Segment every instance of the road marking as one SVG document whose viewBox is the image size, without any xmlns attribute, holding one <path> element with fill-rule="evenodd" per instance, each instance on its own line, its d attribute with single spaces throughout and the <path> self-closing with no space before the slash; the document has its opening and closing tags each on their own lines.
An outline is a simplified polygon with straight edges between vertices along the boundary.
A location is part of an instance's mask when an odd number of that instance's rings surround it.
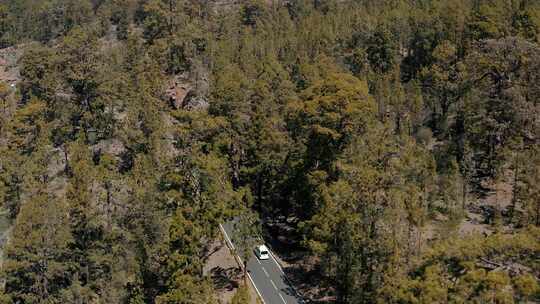
<svg viewBox="0 0 540 304">
<path fill-rule="evenodd" d="M 249 273 L 249 272 L 246 271 L 246 273 L 248 277 L 260 298 L 263 304 L 266 304 L 262 295 L 258 289 L 254 281 Z M 224 228 L 221 223 L 219 225 L 226 239 L 234 250 L 235 250 L 233 243 L 232 243 L 227 234 Z M 238 257 L 242 263 L 242 259 L 238 256 Z"/>
<path fill-rule="evenodd" d="M 282 274 L 284 274 L 285 279 L 290 286 L 294 291 L 299 299 L 300 303 L 304 302 L 302 298 L 299 294 L 296 289 L 289 280 L 285 274 L 281 266 L 277 261 L 277 260 L 271 251 L 269 251 L 270 255 L 275 263 L 278 267 Z M 246 272 L 251 282 L 263 304 L 266 304 L 262 296 L 250 274 Z M 227 241 L 229 243 L 233 250 L 235 250 L 234 244 L 233 244 L 224 228 L 220 222 L 219 226 Z M 279 295 L 283 302 L 283 303 L 287 304 L 274 282 L 270 278 L 270 281 L 273 286 L 278 292 Z M 257 262 L 260 264 L 262 263 L 256 257 Z M 268 277 L 267 273 L 263 266 L 263 270 Z M 236 255 L 239 259 L 242 264 L 240 256 Z M 260 237 L 259 240 L 263 241 Z"/>
<path fill-rule="evenodd" d="M 219 224 L 220 227 L 222 231 L 225 236 L 227 241 L 228 241 L 231 246 L 234 251 L 235 249 L 235 248 L 232 242 L 229 238 L 223 226 L 221 225 L 223 224 Z"/>
<path fill-rule="evenodd" d="M 295 293 L 297 298 L 299 299 L 300 303 L 303 303 L 303 299 L 287 276 L 284 272 L 282 267 L 281 266 L 277 261 L 277 260 L 271 250 L 269 250 L 270 255 L 272 259 L 278 267 L 281 272 L 284 276 L 285 279 L 288 284 L 293 290 Z"/>
<path fill-rule="evenodd" d="M 266 304 L 263 297 L 262 298 L 262 294 L 261 294 L 256 286 L 254 281 L 249 273 L 247 273 L 248 277 L 250 280 L 252 284 L 260 298 L 263 304 Z"/>
<path fill-rule="evenodd" d="M 272 257 L 272 261 L 273 260 L 280 270 L 282 274 L 285 274 L 281 266 L 277 261 L 277 260 L 274 256 L 272 252 L 269 249 L 270 256 Z"/>
<path fill-rule="evenodd" d="M 256 260 L 260 265 L 261 263 L 257 257 Z"/>
<path fill-rule="evenodd" d="M 267 272 L 264 267 L 262 267 L 263 271 L 268 278 L 269 276 L 269 274 Z"/>
</svg>

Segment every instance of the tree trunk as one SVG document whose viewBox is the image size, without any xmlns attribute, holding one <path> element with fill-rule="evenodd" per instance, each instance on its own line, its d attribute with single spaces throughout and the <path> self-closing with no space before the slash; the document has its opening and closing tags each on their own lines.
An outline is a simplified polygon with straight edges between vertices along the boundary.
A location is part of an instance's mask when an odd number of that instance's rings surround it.
<svg viewBox="0 0 540 304">
<path fill-rule="evenodd" d="M 467 194 L 468 188 L 467 186 L 468 180 L 467 178 L 463 178 L 462 183 L 462 211 L 465 211 L 467 203 Z"/>
<path fill-rule="evenodd" d="M 64 172 L 67 176 L 71 176 L 71 172 L 69 164 L 68 153 L 68 152 L 65 142 L 62 146 L 62 150 L 63 150 L 65 164 L 64 168 Z"/>
<path fill-rule="evenodd" d="M 107 207 L 106 205 L 107 211 L 107 230 L 110 231 L 112 226 L 111 206 L 112 201 L 111 184 L 108 180 L 106 183 L 105 181 L 106 197 L 106 201 Z"/>
<path fill-rule="evenodd" d="M 231 164 L 232 174 L 232 185 L 235 190 L 240 186 L 240 175 L 239 171 L 240 163 L 239 165 L 240 159 L 240 153 L 238 148 L 233 138 L 233 142 L 232 142 L 230 147 L 229 156 Z"/>
<path fill-rule="evenodd" d="M 169 36 L 172 36 L 173 34 L 173 27 L 174 9 L 173 5 L 174 7 L 173 1 L 175 0 L 169 0 L 169 15 L 168 26 Z"/>
<path fill-rule="evenodd" d="M 245 258 L 243 261 L 243 277 L 244 283 L 247 287 L 247 261 Z"/>
<path fill-rule="evenodd" d="M 264 179 L 263 174 L 259 172 L 257 176 L 257 207 L 261 213 L 262 215 L 262 205 L 263 187 Z"/>
<path fill-rule="evenodd" d="M 450 104 L 448 100 L 448 97 L 444 96 L 442 101 L 441 104 L 441 109 L 442 111 L 439 123 L 439 128 L 442 134 L 446 137 L 446 134 L 448 130 L 447 122 L 448 118 L 448 115 Z"/>
<path fill-rule="evenodd" d="M 540 226 L 540 203 L 538 200 L 536 203 L 536 226 Z"/>
<path fill-rule="evenodd" d="M 517 186 L 519 171 L 519 161 L 516 155 L 516 160 L 514 168 L 514 180 L 512 188 L 511 208 L 509 216 L 510 220 L 512 223 L 515 212 L 517 197 Z"/>
</svg>

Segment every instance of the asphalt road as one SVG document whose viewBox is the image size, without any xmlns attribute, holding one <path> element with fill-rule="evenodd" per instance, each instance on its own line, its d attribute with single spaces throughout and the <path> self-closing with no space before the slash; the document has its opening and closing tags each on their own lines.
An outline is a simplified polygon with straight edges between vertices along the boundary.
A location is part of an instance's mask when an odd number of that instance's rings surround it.
<svg viewBox="0 0 540 304">
<path fill-rule="evenodd" d="M 262 298 L 265 304 L 290 304 L 303 303 L 296 295 L 295 291 L 288 282 L 283 271 L 271 253 L 269 260 L 259 260 L 253 252 L 247 264 L 248 276 L 255 286 L 258 293 Z M 226 237 L 226 241 L 233 245 L 231 241 L 233 229 L 233 224 L 230 222 L 222 225 Z"/>
</svg>

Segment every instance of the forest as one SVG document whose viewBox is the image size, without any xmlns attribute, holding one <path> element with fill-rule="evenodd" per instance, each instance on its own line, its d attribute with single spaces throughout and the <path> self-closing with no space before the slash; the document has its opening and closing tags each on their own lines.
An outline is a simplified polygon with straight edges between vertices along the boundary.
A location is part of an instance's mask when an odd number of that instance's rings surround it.
<svg viewBox="0 0 540 304">
<path fill-rule="evenodd" d="M 346 304 L 381 303 L 540 303 L 540 0 L 0 0 L 0 303 L 223 304 L 211 275 L 204 271 L 214 241 L 222 239 L 218 225 L 237 217 L 255 223 L 268 243 L 277 244 L 275 253 L 289 259 L 296 275 L 290 278 L 309 302 Z M 249 304 L 241 287 L 231 303 Z"/>
</svg>

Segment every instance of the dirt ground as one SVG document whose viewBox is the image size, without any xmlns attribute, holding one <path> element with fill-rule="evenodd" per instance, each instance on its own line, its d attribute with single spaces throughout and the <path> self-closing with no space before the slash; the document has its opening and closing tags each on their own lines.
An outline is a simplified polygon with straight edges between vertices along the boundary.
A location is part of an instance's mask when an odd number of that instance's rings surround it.
<svg viewBox="0 0 540 304">
<path fill-rule="evenodd" d="M 511 183 L 513 178 L 512 173 L 507 171 L 502 181 L 498 182 L 497 184 L 493 183 L 486 185 L 486 188 L 491 189 L 491 190 L 480 197 L 474 197 L 470 194 L 471 199 L 468 203 L 465 219 L 462 222 L 459 227 L 459 235 L 463 236 L 472 233 L 480 233 L 486 235 L 493 233 L 494 227 L 489 223 L 490 219 L 490 215 L 495 209 L 505 213 L 511 205 L 513 188 Z M 511 231 L 512 227 L 507 222 L 500 228 L 504 231 Z"/>
<path fill-rule="evenodd" d="M 21 54 L 21 49 L 14 47 L 10 47 L 8 48 L 0 49 L 0 81 L 5 82 L 9 85 L 16 84 L 19 80 L 20 76 L 17 61 Z"/>
<path fill-rule="evenodd" d="M 210 249 L 210 254 L 203 269 L 205 275 L 209 275 L 212 279 L 217 294 L 218 302 L 221 304 L 229 303 L 236 292 L 240 284 L 243 284 L 242 272 L 229 249 L 222 240 L 216 240 Z M 258 304 L 257 294 L 251 284 L 247 284 L 250 286 L 250 292 L 251 304 Z"/>
</svg>

